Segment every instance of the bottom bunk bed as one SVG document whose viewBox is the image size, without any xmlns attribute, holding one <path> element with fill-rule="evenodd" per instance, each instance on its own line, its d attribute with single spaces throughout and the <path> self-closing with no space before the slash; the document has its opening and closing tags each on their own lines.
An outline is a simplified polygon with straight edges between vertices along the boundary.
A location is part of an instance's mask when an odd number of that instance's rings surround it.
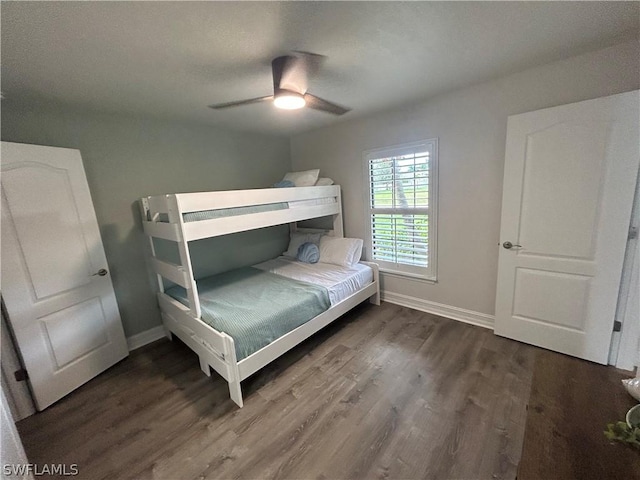
<svg viewBox="0 0 640 480">
<path fill-rule="evenodd" d="M 211 367 L 228 382 L 232 400 L 241 408 L 243 404 L 240 382 L 368 298 L 379 306 L 379 280 L 377 263 L 361 262 L 348 267 L 322 263 L 308 264 L 285 257 L 279 257 L 264 263 L 197 280 L 197 287 L 201 310 L 201 318 L 191 316 L 187 291 L 178 285 L 158 294 L 164 324 L 168 335 L 175 334 L 199 355 L 202 370 L 209 376 Z"/>
</svg>

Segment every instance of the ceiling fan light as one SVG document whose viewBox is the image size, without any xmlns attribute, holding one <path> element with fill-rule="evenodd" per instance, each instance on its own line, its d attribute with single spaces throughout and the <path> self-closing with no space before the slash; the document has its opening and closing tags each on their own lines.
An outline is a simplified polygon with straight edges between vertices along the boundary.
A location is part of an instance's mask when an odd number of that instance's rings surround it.
<svg viewBox="0 0 640 480">
<path fill-rule="evenodd" d="M 288 92 L 276 96 L 274 99 L 274 105 L 278 108 L 292 110 L 303 108 L 307 104 L 303 96 L 297 93 Z"/>
</svg>

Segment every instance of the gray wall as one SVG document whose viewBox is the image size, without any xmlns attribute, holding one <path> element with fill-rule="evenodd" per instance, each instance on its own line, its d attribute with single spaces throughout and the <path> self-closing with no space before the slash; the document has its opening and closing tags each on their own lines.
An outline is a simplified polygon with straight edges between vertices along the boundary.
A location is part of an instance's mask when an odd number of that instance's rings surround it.
<svg viewBox="0 0 640 480">
<path fill-rule="evenodd" d="M 362 155 L 365 150 L 435 137 L 439 138 L 438 283 L 434 284 L 383 275 L 383 289 L 387 291 L 490 315 L 494 313 L 504 156 L 507 116 L 534 110 L 637 89 L 640 85 L 640 48 L 636 41 L 531 69 L 486 83 L 445 94 L 419 104 L 297 135 L 290 140 L 293 169 L 321 168 L 322 175 L 330 177 L 342 186 L 346 236 L 365 237 L 365 184 Z"/>
<path fill-rule="evenodd" d="M 142 232 L 136 200 L 143 196 L 168 193 L 267 187 L 280 179 L 290 168 L 289 140 L 285 138 L 233 132 L 200 125 L 188 125 L 145 118 L 76 110 L 67 106 L 53 105 L 35 107 L 15 104 L 3 99 L 1 140 L 80 149 L 82 156 L 126 334 L 130 336 L 161 324 L 151 278 L 146 267 L 146 241 Z M 258 232 L 250 232 L 219 241 L 213 240 L 197 242 L 195 252 L 205 260 L 198 262 L 201 274 L 253 263 L 275 256 L 286 248 L 287 237 L 286 229 L 276 228 L 268 236 Z"/>
</svg>

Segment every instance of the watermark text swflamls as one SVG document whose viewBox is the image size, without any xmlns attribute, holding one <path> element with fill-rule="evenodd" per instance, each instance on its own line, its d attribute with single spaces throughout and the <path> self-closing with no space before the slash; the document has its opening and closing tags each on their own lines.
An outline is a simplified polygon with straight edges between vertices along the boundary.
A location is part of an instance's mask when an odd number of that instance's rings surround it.
<svg viewBox="0 0 640 480">
<path fill-rule="evenodd" d="M 75 476 L 79 474 L 78 464 L 31 464 L 33 463 L 20 464 L 4 463 L 2 469 L 3 475 L 9 477 L 22 477 L 31 473 L 34 476 L 52 475 L 63 476 Z"/>
</svg>

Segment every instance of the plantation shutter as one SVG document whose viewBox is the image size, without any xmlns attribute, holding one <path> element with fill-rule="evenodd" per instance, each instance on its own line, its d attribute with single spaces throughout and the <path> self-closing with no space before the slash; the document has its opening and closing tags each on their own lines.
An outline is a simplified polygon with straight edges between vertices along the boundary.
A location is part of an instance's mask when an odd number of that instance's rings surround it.
<svg viewBox="0 0 640 480">
<path fill-rule="evenodd" d="M 394 271 L 417 274 L 423 276 L 432 276 L 430 250 L 431 208 L 431 176 L 435 150 L 435 141 L 428 141 L 389 149 L 372 151 L 366 155 L 368 167 L 369 187 L 369 212 L 371 231 L 370 245 L 372 259 L 378 262 L 381 267 Z"/>
</svg>

